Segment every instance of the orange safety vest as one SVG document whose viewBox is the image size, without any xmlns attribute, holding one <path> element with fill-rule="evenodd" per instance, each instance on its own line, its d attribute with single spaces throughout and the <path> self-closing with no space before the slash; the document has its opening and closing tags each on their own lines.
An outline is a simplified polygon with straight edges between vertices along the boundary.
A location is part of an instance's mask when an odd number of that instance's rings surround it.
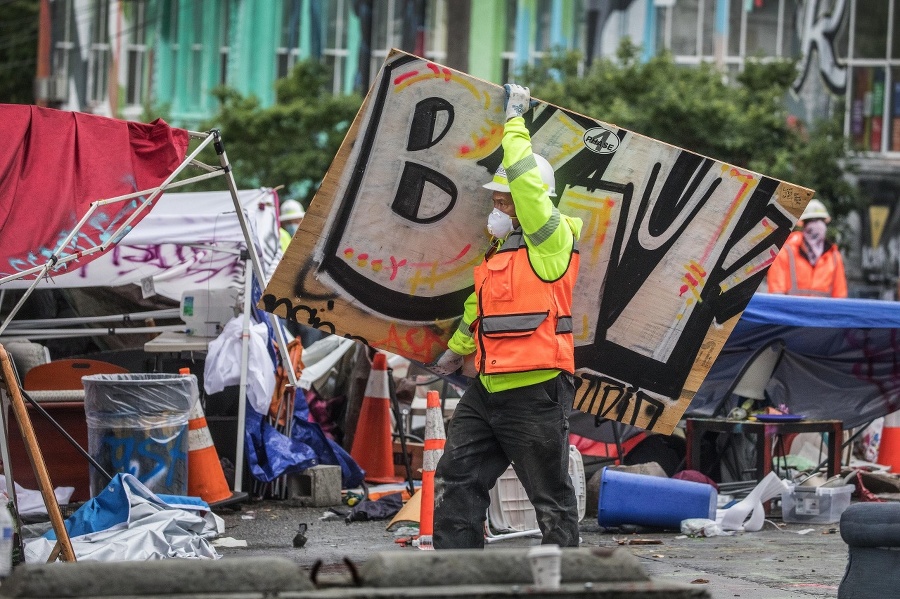
<svg viewBox="0 0 900 599">
<path fill-rule="evenodd" d="M 566 272 L 555 281 L 543 281 L 531 267 L 522 231 L 513 232 L 495 255 L 485 260 L 474 270 L 479 317 L 472 324 L 476 343 L 476 361 L 482 374 L 501 374 L 546 369 L 556 369 L 574 373 L 574 344 L 571 306 L 573 290 L 579 269 L 579 256 L 575 243 Z"/>
<path fill-rule="evenodd" d="M 790 295 L 829 297 L 846 297 L 846 283 L 842 259 L 836 246 L 830 244 L 814 266 L 810 265 L 808 261 L 800 254 L 803 241 L 802 232 L 792 232 L 767 274 L 768 289 L 770 293 L 784 293 Z"/>
</svg>

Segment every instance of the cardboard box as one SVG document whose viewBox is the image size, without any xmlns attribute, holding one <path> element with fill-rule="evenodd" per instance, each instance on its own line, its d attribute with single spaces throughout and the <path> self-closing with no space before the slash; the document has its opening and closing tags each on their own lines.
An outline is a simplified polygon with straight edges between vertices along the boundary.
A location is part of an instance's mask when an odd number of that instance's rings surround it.
<svg viewBox="0 0 900 599">
<path fill-rule="evenodd" d="M 421 480 L 422 476 L 423 460 L 424 444 L 407 440 L 406 444 L 407 454 L 412 472 L 413 479 L 417 480 Z M 393 450 L 394 476 L 401 478 L 406 479 L 406 471 L 402 455 L 401 444 L 398 440 L 393 442 Z"/>
</svg>

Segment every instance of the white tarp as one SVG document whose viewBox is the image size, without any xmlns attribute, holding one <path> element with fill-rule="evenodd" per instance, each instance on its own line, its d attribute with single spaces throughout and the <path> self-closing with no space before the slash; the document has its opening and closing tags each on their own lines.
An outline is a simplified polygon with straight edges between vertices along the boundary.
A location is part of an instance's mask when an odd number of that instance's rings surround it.
<svg viewBox="0 0 900 599">
<path fill-rule="evenodd" d="M 66 521 L 66 526 L 75 555 L 79 561 L 140 561 L 169 558 L 193 558 L 220 559 L 219 555 L 209 542 L 224 531 L 224 521 L 209 510 L 209 506 L 197 498 L 154 494 L 132 475 L 119 473 L 98 496 L 90 500 Z M 25 559 L 28 564 L 45 563 L 56 543 L 55 533 L 51 530 L 43 536 L 25 540 Z"/>
<path fill-rule="evenodd" d="M 54 274 L 39 284 L 39 288 L 140 285 L 142 280 L 152 277 L 155 293 L 179 301 L 183 290 L 198 289 L 242 288 L 244 265 L 239 254 L 245 243 L 230 193 L 226 191 L 163 194 L 149 213 L 115 246 L 88 264 L 72 271 Z M 280 258 L 279 229 L 275 204 L 278 196 L 269 188 L 238 191 L 265 275 L 269 276 Z M 3 288 L 27 288 L 33 281 L 18 280 L 5 283 Z"/>
</svg>

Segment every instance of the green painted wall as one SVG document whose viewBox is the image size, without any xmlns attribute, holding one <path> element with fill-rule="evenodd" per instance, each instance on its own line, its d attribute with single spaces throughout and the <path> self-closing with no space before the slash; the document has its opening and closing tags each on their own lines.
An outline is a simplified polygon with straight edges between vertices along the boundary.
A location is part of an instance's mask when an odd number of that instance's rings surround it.
<svg viewBox="0 0 900 599">
<path fill-rule="evenodd" d="M 472 2 L 469 42 L 469 64 L 468 73 L 476 77 L 500 84 L 502 75 L 502 62 L 500 57 L 504 49 L 507 28 L 506 17 L 506 0 L 478 0 Z M 448 30 L 448 38 L 452 40 L 453 32 Z"/>
<path fill-rule="evenodd" d="M 279 42 L 280 21 L 282 16 L 281 3 L 268 0 L 241 0 L 237 8 L 237 13 L 233 22 L 234 32 L 234 44 L 231 49 L 234 54 L 234 77 L 229 84 L 243 94 L 256 96 L 264 107 L 274 104 L 274 82 L 276 74 L 276 52 Z"/>
</svg>

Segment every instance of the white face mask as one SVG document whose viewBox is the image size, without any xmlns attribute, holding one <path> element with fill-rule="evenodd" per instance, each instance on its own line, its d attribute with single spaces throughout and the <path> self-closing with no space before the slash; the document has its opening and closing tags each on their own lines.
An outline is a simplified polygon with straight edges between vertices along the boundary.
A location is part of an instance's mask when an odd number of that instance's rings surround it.
<svg viewBox="0 0 900 599">
<path fill-rule="evenodd" d="M 513 223 L 511 218 L 506 214 L 495 208 L 494 208 L 489 215 L 487 225 L 488 230 L 491 235 L 497 238 L 505 238 L 513 229 Z"/>
</svg>

